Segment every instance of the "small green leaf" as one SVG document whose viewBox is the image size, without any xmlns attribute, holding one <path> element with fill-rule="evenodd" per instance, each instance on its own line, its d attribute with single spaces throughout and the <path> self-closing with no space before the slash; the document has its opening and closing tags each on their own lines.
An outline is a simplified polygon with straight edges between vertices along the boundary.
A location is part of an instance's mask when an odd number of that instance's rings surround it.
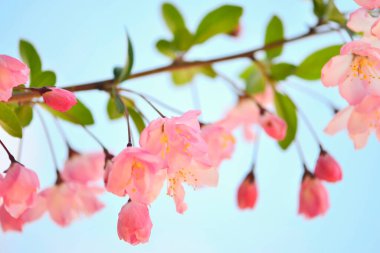
<svg viewBox="0 0 380 253">
<path fill-rule="evenodd" d="M 279 64 L 274 64 L 270 66 L 270 75 L 272 79 L 278 81 L 285 80 L 288 76 L 293 75 L 296 69 L 296 66 L 293 65 L 288 63 L 277 63 Z"/>
<path fill-rule="evenodd" d="M 265 45 L 266 45 L 280 41 L 284 40 L 284 28 L 281 19 L 277 16 L 273 16 L 269 23 L 268 24 L 266 31 L 265 40 Z M 270 49 L 266 49 L 266 54 L 268 59 L 272 59 L 281 55 L 283 48 L 282 44 L 278 46 Z"/>
<path fill-rule="evenodd" d="M 178 70 L 172 72 L 172 79 L 175 85 L 180 86 L 181 86 L 188 83 L 192 81 L 197 71 L 196 72 L 196 68 L 192 68 L 188 69 Z"/>
<path fill-rule="evenodd" d="M 194 44 L 200 44 L 215 36 L 215 35 L 228 33 L 232 31 L 239 25 L 239 21 L 241 16 L 243 12 L 242 8 L 238 6 L 228 5 L 224 5 L 212 11 L 205 16 L 200 23 L 195 34 Z"/>
<path fill-rule="evenodd" d="M 175 48 L 179 51 L 185 52 L 189 50 L 192 47 L 193 43 L 193 35 L 186 29 L 182 29 L 177 31 L 174 34 L 174 38 L 173 42 L 172 42 Z"/>
<path fill-rule="evenodd" d="M 325 8 L 324 0 L 313 0 L 313 11 L 314 13 L 317 17 L 319 19 L 323 18 L 325 12 L 326 6 Z"/>
<path fill-rule="evenodd" d="M 133 66 L 134 60 L 134 56 L 132 43 L 127 33 L 127 56 L 126 63 L 123 69 L 118 77 L 118 81 L 121 82 L 127 80 L 131 72 Z"/>
<path fill-rule="evenodd" d="M 20 40 L 19 45 L 19 52 L 22 59 L 24 63 L 26 63 L 29 67 L 31 71 L 31 78 L 33 79 L 35 75 L 38 75 L 42 70 L 42 63 L 37 51 L 33 45 L 29 42 L 25 40 Z"/>
<path fill-rule="evenodd" d="M 204 66 L 200 67 L 195 67 L 187 69 L 177 70 L 172 72 L 172 79 L 175 85 L 180 86 L 190 83 L 197 74 L 202 74 L 211 78 L 216 78 L 217 74 L 214 69 L 210 66 Z"/>
<path fill-rule="evenodd" d="M 240 78 L 242 78 L 245 82 L 246 87 L 245 89 L 246 93 L 250 94 L 250 95 L 262 92 L 266 89 L 265 88 L 266 83 L 265 78 L 262 73 L 260 69 L 257 65 L 257 64 L 253 63 L 240 74 Z"/>
<path fill-rule="evenodd" d="M 310 55 L 305 59 L 303 61 L 298 67 L 295 72 L 297 76 L 306 80 L 316 80 L 320 79 L 321 75 L 321 71 L 323 67 L 332 57 L 337 55 L 339 54 L 341 45 L 333 45 L 335 46 L 330 46 L 326 48 L 321 49 L 315 52 Z"/>
<path fill-rule="evenodd" d="M 134 101 L 124 96 L 118 95 L 120 96 L 110 96 L 110 97 L 107 104 L 107 110 L 108 116 L 111 120 L 120 118 L 124 116 L 125 110 L 125 106 L 128 107 L 133 107 L 135 106 Z M 124 105 L 120 106 L 120 98 L 123 104 Z M 119 97 L 118 102 L 116 102 L 116 97 Z M 118 103 L 119 105 L 116 104 Z"/>
<path fill-rule="evenodd" d="M 329 0 L 326 7 L 326 11 L 325 16 L 327 20 L 336 22 L 337 23 L 343 26 L 347 25 L 346 24 L 346 19 L 345 17 L 339 10 L 336 6 L 334 2 L 334 0 Z"/>
<path fill-rule="evenodd" d="M 178 9 L 173 5 L 169 3 L 164 3 L 162 6 L 162 14 L 165 21 L 168 27 L 172 32 L 174 34 L 178 31 L 183 29 L 186 28 L 185 22 L 184 19 Z"/>
<path fill-rule="evenodd" d="M 20 122 L 18 118 L 12 109 L 7 105 L 3 103 L 0 103 L 0 124 L 3 129 L 9 134 L 12 136 L 20 138 L 22 137 L 22 127 Z"/>
<path fill-rule="evenodd" d="M 165 40 L 160 40 L 156 43 L 156 47 L 158 51 L 164 55 L 165 55 L 172 59 L 175 59 L 177 55 L 176 54 L 176 48 L 173 44 L 172 42 Z"/>
<path fill-rule="evenodd" d="M 143 120 L 142 116 L 134 107 L 130 106 L 128 106 L 127 109 L 130 116 L 135 125 L 139 132 L 141 135 L 141 133 L 144 129 L 145 128 L 145 124 Z"/>
<path fill-rule="evenodd" d="M 35 87 L 35 88 L 47 86 L 55 86 L 56 82 L 56 74 L 52 71 L 43 71 L 36 75 L 32 78 L 30 83 L 30 87 Z"/>
<path fill-rule="evenodd" d="M 298 123 L 296 107 L 292 100 L 287 96 L 287 95 L 276 92 L 275 93 L 274 101 L 275 105 L 276 111 L 279 116 L 286 121 L 287 125 L 287 131 L 286 136 L 283 140 L 278 142 L 280 147 L 285 150 L 286 149 L 287 149 L 294 140 L 297 132 Z"/>
<path fill-rule="evenodd" d="M 27 105 L 20 105 L 14 109 L 14 111 L 18 118 L 20 123 L 21 123 L 22 127 L 24 127 L 28 126 L 31 122 L 33 118 L 33 110 L 31 106 Z"/>
<path fill-rule="evenodd" d="M 41 105 L 42 107 L 54 115 L 62 119 L 75 124 L 84 125 L 90 125 L 94 124 L 94 120 L 90 110 L 79 100 L 77 98 L 77 104 L 74 106 L 69 110 L 65 112 L 63 112 L 57 111 L 51 108 L 44 104 Z"/>
</svg>

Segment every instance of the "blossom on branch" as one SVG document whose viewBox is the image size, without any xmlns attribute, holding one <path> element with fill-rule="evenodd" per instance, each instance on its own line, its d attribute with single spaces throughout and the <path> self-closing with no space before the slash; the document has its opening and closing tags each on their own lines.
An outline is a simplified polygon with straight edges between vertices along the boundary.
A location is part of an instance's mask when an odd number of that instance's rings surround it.
<svg viewBox="0 0 380 253">
<path fill-rule="evenodd" d="M 47 105 L 55 110 L 63 112 L 70 110 L 77 102 L 75 95 L 71 92 L 67 90 L 59 88 L 51 87 L 46 87 L 46 89 L 42 92 L 42 96 L 46 105 Z"/>
<path fill-rule="evenodd" d="M 0 55 L 0 101 L 8 101 L 11 96 L 12 96 L 12 92 L 13 88 L 23 84 L 27 83 L 29 79 L 29 74 L 30 70 L 25 64 L 14 58 L 6 55 Z"/>
</svg>

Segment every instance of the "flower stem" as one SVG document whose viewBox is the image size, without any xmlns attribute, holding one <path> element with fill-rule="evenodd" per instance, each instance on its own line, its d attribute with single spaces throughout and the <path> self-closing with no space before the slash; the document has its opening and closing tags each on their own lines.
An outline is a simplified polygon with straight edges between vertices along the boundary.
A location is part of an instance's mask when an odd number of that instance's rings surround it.
<svg viewBox="0 0 380 253">
<path fill-rule="evenodd" d="M 11 153 L 2 141 L 0 139 L 0 143 L 2 147 L 3 147 L 6 152 L 11 163 L 13 163 L 17 162 L 13 155 Z"/>
</svg>

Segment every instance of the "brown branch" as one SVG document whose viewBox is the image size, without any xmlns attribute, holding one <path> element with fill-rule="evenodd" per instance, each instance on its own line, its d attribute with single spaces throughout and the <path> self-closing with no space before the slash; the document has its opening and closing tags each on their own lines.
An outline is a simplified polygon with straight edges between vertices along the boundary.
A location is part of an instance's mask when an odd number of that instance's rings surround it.
<svg viewBox="0 0 380 253">
<path fill-rule="evenodd" d="M 288 39 L 286 39 L 269 44 L 262 47 L 241 53 L 215 58 L 209 60 L 199 61 L 193 61 L 189 62 L 185 61 L 180 63 L 176 63 L 152 69 L 145 71 L 135 73 L 130 75 L 128 79 L 132 79 L 156 74 L 166 72 L 189 68 L 205 66 L 211 65 L 215 63 L 223 62 L 232 60 L 236 59 L 247 58 L 252 59 L 255 53 L 257 52 L 274 48 L 281 46 L 287 43 L 303 39 L 311 36 L 323 34 L 335 31 L 337 31 L 333 29 L 322 31 L 316 31 L 316 27 L 312 27 L 308 32 L 298 36 Z M 111 79 L 101 81 L 83 84 L 75 85 L 64 87 L 66 89 L 73 92 L 93 90 L 107 90 L 118 83 Z M 27 91 L 15 94 L 10 98 L 9 102 L 24 102 L 29 101 L 34 98 L 40 97 L 40 92 Z"/>
</svg>

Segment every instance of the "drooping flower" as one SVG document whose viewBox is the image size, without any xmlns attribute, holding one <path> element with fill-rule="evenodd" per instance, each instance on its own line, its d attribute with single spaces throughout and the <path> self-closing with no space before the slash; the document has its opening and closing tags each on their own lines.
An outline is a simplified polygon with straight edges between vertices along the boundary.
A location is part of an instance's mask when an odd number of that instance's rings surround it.
<svg viewBox="0 0 380 253">
<path fill-rule="evenodd" d="M 104 206 L 95 196 L 103 192 L 102 188 L 88 186 L 73 182 L 63 182 L 41 192 L 40 195 L 45 201 L 46 209 L 54 222 L 63 227 L 68 225 L 82 214 L 89 216 L 101 210 Z"/>
<path fill-rule="evenodd" d="M 258 123 L 260 114 L 259 108 L 258 108 L 256 103 L 254 102 L 252 98 L 240 98 L 236 106 L 229 111 L 224 119 L 217 123 L 231 131 L 238 127 L 242 126 L 243 128 L 244 135 L 247 140 L 251 140 L 255 139 L 255 134 L 252 128 L 254 125 Z"/>
<path fill-rule="evenodd" d="M 257 187 L 254 175 L 252 172 L 249 172 L 243 181 L 240 185 L 238 189 L 237 195 L 237 199 L 238 207 L 241 209 L 253 209 L 255 206 L 257 201 L 258 193 Z"/>
<path fill-rule="evenodd" d="M 15 218 L 10 215 L 5 209 L 3 206 L 0 206 L 0 223 L 1 227 L 4 232 L 10 231 L 14 231 L 21 232 L 23 228 L 24 222 L 21 217 Z"/>
<path fill-rule="evenodd" d="M 380 0 L 355 0 L 356 3 L 361 6 L 367 9 L 373 9 L 380 8 Z"/>
<path fill-rule="evenodd" d="M 207 125 L 202 127 L 201 132 L 202 132 L 202 136 L 206 142 L 208 146 L 208 154 L 210 159 L 214 166 L 218 167 L 223 160 L 230 158 L 234 150 L 235 143 L 235 139 L 230 131 L 229 131 L 224 127 L 218 124 Z"/>
<path fill-rule="evenodd" d="M 30 70 L 25 64 L 14 58 L 6 55 L 0 55 L 0 101 L 8 101 L 11 96 L 12 96 L 12 92 L 13 88 L 23 84 L 27 83 L 29 79 L 29 74 Z"/>
<path fill-rule="evenodd" d="M 379 141 L 380 139 L 380 97 L 376 96 L 369 96 L 364 99 L 359 105 L 355 106 L 350 106 L 344 109 L 335 115 L 326 128 L 325 132 L 332 135 L 342 130 L 347 129 L 350 137 L 353 141 L 356 149 L 363 148 L 366 144 L 369 136 L 372 131 L 374 131 Z"/>
<path fill-rule="evenodd" d="M 39 181 L 36 173 L 17 162 L 13 162 L 7 171 L 5 176 L 1 184 L 3 200 L 3 205 L 5 209 L 9 214 L 15 218 L 17 218 L 29 207 L 33 205 L 39 186 Z"/>
<path fill-rule="evenodd" d="M 94 182 L 103 179 L 104 173 L 104 166 L 105 158 L 103 152 L 99 152 L 84 154 L 77 153 L 72 151 L 68 159 L 65 163 L 64 167 L 62 171 L 62 178 L 66 181 L 78 182 L 79 183 L 86 184 L 90 182 Z"/>
<path fill-rule="evenodd" d="M 132 147 L 128 147 L 112 160 L 112 164 L 108 169 L 106 186 L 107 190 L 119 196 L 125 196 L 127 193 L 133 201 L 148 204 L 150 204 L 159 194 L 166 176 L 166 171 L 162 169 L 162 161 L 157 157 L 140 148 Z"/>
<path fill-rule="evenodd" d="M 261 126 L 268 135 L 276 140 L 282 140 L 285 138 L 287 131 L 287 125 L 285 121 L 277 116 L 268 112 L 264 112 L 259 118 L 259 122 Z"/>
<path fill-rule="evenodd" d="M 342 171 L 340 166 L 336 160 L 329 154 L 326 151 L 322 150 L 316 163 L 315 171 L 315 175 L 318 179 L 330 182 L 337 182 L 341 180 L 342 178 Z"/>
<path fill-rule="evenodd" d="M 192 163 L 182 168 L 178 172 L 168 174 L 168 187 L 167 194 L 173 198 L 175 202 L 177 212 L 182 214 L 187 210 L 187 206 L 184 201 L 185 193 L 183 186 L 183 182 L 191 186 L 196 189 L 198 188 L 207 186 L 212 187 L 216 187 L 218 183 L 218 171 L 216 167 L 208 167 L 211 165 L 205 165 L 192 160 Z"/>
<path fill-rule="evenodd" d="M 320 215 L 324 215 L 329 207 L 329 202 L 327 190 L 325 188 L 322 184 L 320 180 L 308 173 L 304 175 L 301 186 L 299 198 L 299 208 L 298 213 L 309 219 L 314 218 Z"/>
<path fill-rule="evenodd" d="M 132 201 L 124 205 L 121 210 L 119 214 L 117 229 L 118 229 L 118 235 L 120 239 L 125 241 L 133 245 L 135 245 L 148 242 L 150 237 L 151 231 L 153 225 L 150 218 L 149 211 L 147 205 Z"/>
<path fill-rule="evenodd" d="M 321 80 L 326 87 L 330 87 L 339 85 L 339 90 L 343 98 L 345 98 L 349 104 L 354 105 L 359 104 L 366 96 L 373 95 L 380 95 L 380 49 L 367 41 L 355 41 L 348 43 L 342 47 L 340 55 L 334 57 L 323 67 Z"/>
<path fill-rule="evenodd" d="M 200 113 L 199 111 L 190 111 L 179 117 L 167 118 L 161 118 L 150 123 L 143 131 L 140 138 L 140 144 L 142 148 L 155 155 L 160 157 L 163 161 L 163 168 L 167 169 L 168 187 L 168 195 L 172 196 L 176 204 L 177 211 L 183 213 L 186 209 L 186 205 L 183 201 L 184 197 L 184 191 L 182 183 L 186 183 L 194 187 L 209 186 L 216 186 L 218 178 L 218 171 L 212 164 L 208 155 L 208 146 L 201 134 L 200 125 L 197 118 Z"/>
<path fill-rule="evenodd" d="M 71 92 L 67 90 L 59 88 L 51 87 L 45 87 L 45 88 L 42 92 L 42 96 L 46 105 L 47 105 L 55 110 L 63 112 L 67 111 L 73 107 L 77 102 L 75 95 Z"/>
</svg>

